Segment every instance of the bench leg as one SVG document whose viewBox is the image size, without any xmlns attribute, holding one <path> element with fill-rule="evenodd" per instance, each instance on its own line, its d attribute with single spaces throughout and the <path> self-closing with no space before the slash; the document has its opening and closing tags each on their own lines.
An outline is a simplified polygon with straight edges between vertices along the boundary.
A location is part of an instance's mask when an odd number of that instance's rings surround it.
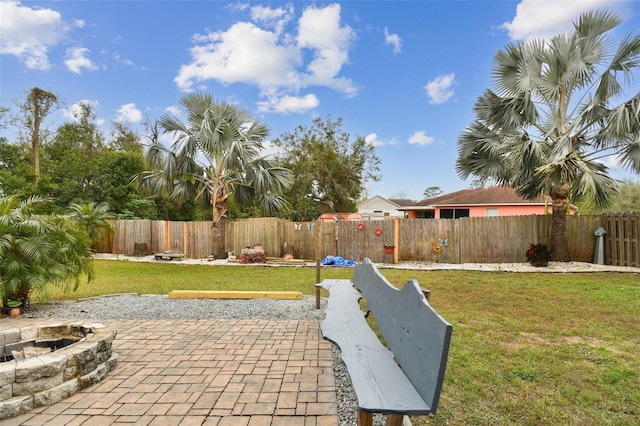
<svg viewBox="0 0 640 426">
<path fill-rule="evenodd" d="M 389 426 L 402 426 L 403 422 L 404 415 L 398 414 L 394 415 L 388 414 L 387 416 L 387 420 L 386 425 Z"/>
<path fill-rule="evenodd" d="M 358 410 L 358 418 L 357 420 L 358 426 L 372 426 L 373 422 L 373 413 L 360 410 Z"/>
</svg>

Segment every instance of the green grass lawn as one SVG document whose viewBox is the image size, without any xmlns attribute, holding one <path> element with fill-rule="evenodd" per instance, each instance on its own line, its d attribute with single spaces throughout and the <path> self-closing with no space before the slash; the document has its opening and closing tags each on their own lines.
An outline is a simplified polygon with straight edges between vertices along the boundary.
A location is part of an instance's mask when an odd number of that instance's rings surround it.
<svg viewBox="0 0 640 426">
<path fill-rule="evenodd" d="M 394 284 L 401 287 L 408 279 L 418 279 L 421 285 L 432 290 L 431 302 L 435 309 L 454 326 L 446 375 L 438 412 L 435 417 L 411 419 L 416 424 L 459 425 L 489 424 L 494 425 L 640 425 L 640 274 L 604 273 L 567 273 L 563 274 L 451 271 L 422 271 L 389 269 L 380 271 Z M 94 282 L 81 285 L 77 292 L 65 295 L 53 290 L 51 295 L 54 299 L 87 297 L 103 294 L 130 292 L 143 293 L 166 293 L 175 289 L 243 290 L 286 290 L 314 294 L 315 269 L 299 267 L 252 267 L 163 264 L 100 260 L 95 262 L 96 278 Z M 322 268 L 322 278 L 351 278 L 352 269 Z"/>
</svg>

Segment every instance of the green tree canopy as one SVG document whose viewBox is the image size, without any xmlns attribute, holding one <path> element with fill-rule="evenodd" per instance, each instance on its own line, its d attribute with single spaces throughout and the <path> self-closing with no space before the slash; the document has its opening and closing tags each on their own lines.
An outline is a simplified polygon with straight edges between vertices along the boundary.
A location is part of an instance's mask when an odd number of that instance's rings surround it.
<svg viewBox="0 0 640 426">
<path fill-rule="evenodd" d="M 606 11 L 584 13 L 575 23 L 573 31 L 557 35 L 548 40 L 534 40 L 524 43 L 509 44 L 495 56 L 493 74 L 496 90 L 486 90 L 475 103 L 476 120 L 459 136 L 457 170 L 461 178 L 475 177 L 514 187 L 521 196 L 531 199 L 543 194 L 550 194 L 553 204 L 551 247 L 555 261 L 569 261 L 566 219 L 567 201 L 576 202 L 590 196 L 598 206 L 606 205 L 617 189 L 617 181 L 610 176 L 606 165 L 599 161 L 605 156 L 618 154 L 621 166 L 640 173 L 640 93 L 624 99 L 624 85 L 630 83 L 640 63 L 640 36 L 629 34 L 617 43 L 609 35 L 621 22 L 620 18 Z"/>
<path fill-rule="evenodd" d="M 618 190 L 612 197 L 610 204 L 606 206 L 596 206 L 595 202 L 590 198 L 585 199 L 578 204 L 578 214 L 585 214 L 619 213 L 630 212 L 640 212 L 640 182 L 634 182 L 628 179 L 622 181 L 619 186 Z"/>
<path fill-rule="evenodd" d="M 350 134 L 342 130 L 342 118 L 333 121 L 329 115 L 325 120 L 316 117 L 310 127 L 300 125 L 292 132 L 283 134 L 272 142 L 279 148 L 278 161 L 285 167 L 291 170 L 296 178 L 286 196 L 291 206 L 290 217 L 299 220 L 309 220 L 317 217 L 320 205 L 327 206 L 331 212 L 352 212 L 356 210 L 357 201 L 366 190 L 366 183 L 380 180 L 379 169 L 380 161 L 375 152 L 375 147 L 365 141 L 365 137 L 352 138 Z"/>
<path fill-rule="evenodd" d="M 32 164 L 29 161 L 28 156 L 22 146 L 8 143 L 4 137 L 0 137 L 0 196 L 4 196 L 15 195 L 21 198 L 25 198 L 33 193 L 33 187 L 34 177 Z"/>
</svg>

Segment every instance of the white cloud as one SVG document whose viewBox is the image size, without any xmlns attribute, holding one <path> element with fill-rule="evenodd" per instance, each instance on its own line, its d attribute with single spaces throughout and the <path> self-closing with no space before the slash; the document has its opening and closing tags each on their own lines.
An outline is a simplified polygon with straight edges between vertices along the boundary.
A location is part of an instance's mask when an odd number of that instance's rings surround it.
<svg viewBox="0 0 640 426">
<path fill-rule="evenodd" d="M 441 104 L 447 101 L 455 94 L 451 88 L 455 80 L 455 74 L 451 73 L 449 74 L 439 76 L 435 79 L 430 81 L 426 84 L 425 89 L 429 98 L 429 103 L 434 104 Z"/>
<path fill-rule="evenodd" d="M 389 146 L 393 146 L 398 144 L 398 143 L 397 139 L 393 138 L 387 141 L 382 141 L 384 140 L 378 139 L 377 133 L 371 133 L 366 136 L 365 137 L 365 141 L 366 143 L 375 147 L 388 145 Z"/>
<path fill-rule="evenodd" d="M 176 106 L 172 105 L 166 108 L 165 107 L 165 112 L 166 112 L 172 115 L 177 116 L 181 115 L 181 110 Z"/>
<path fill-rule="evenodd" d="M 2 37 L 0 37 L 0 54 L 14 55 L 30 69 L 46 70 L 51 67 L 48 57 L 48 50 L 62 41 L 70 27 L 63 21 L 60 13 L 51 9 L 23 7 L 19 1 L 3 0 L 0 4 L 0 14 L 2 18 Z"/>
<path fill-rule="evenodd" d="M 401 51 L 401 40 L 399 36 L 400 35 L 389 33 L 387 28 L 385 26 L 384 30 L 385 38 L 385 43 L 388 45 L 392 46 L 394 55 L 395 54 L 399 54 Z"/>
<path fill-rule="evenodd" d="M 86 56 L 90 51 L 89 49 L 81 47 L 74 47 L 66 50 L 66 58 L 64 62 L 68 70 L 74 73 L 78 74 L 82 74 L 82 69 L 92 70 L 96 70 L 97 66 L 88 58 Z"/>
<path fill-rule="evenodd" d="M 141 111 L 136 108 L 135 103 L 123 104 L 118 110 L 118 114 L 114 121 L 123 122 L 136 123 L 141 122 L 143 117 Z"/>
<path fill-rule="evenodd" d="M 503 23 L 500 28 L 508 31 L 511 40 L 525 41 L 537 38 L 547 38 L 559 33 L 573 29 L 572 23 L 581 13 L 597 9 L 610 9 L 621 6 L 622 2 L 618 0 L 592 0 L 570 1 L 555 1 L 521 0 L 516 9 L 516 14 L 512 21 Z"/>
<path fill-rule="evenodd" d="M 283 154 L 284 154 L 284 150 L 281 148 L 275 145 L 269 140 L 270 141 L 265 141 L 263 144 L 263 148 L 261 151 L 261 156 L 265 157 L 266 158 L 272 158 L 278 155 Z"/>
<path fill-rule="evenodd" d="M 299 20 L 297 41 L 300 48 L 311 48 L 314 52 L 314 59 L 308 64 L 307 69 L 310 73 L 305 79 L 305 85 L 320 85 L 330 87 L 349 95 L 354 95 L 358 91 L 350 79 L 336 77 L 344 64 L 348 61 L 348 53 L 354 34 L 352 29 L 348 26 L 340 26 L 340 18 L 341 8 L 339 4 L 333 4 L 323 8 L 317 8 L 313 6 L 307 7 Z"/>
<path fill-rule="evenodd" d="M 409 144 L 420 145 L 420 146 L 429 145 L 435 142 L 435 138 L 427 135 L 425 131 L 415 131 L 410 137 L 408 141 Z"/>
<path fill-rule="evenodd" d="M 300 79 L 294 66 L 300 61 L 299 53 L 292 46 L 278 45 L 278 37 L 272 32 L 263 30 L 251 23 L 245 22 L 239 22 L 230 27 L 226 32 L 217 32 L 202 36 L 198 36 L 193 40 L 200 42 L 207 40 L 204 44 L 196 45 L 190 49 L 192 62 L 182 66 L 174 80 L 181 90 L 190 91 L 194 83 L 212 79 L 217 80 L 223 84 L 244 83 L 254 85 L 263 88 L 288 85 Z"/>
<path fill-rule="evenodd" d="M 290 22 L 293 17 L 294 8 L 292 4 L 287 4 L 285 7 L 273 9 L 265 6 L 256 6 L 251 8 L 251 17 L 253 21 L 264 23 L 268 28 L 272 28 L 277 35 L 281 34 L 285 26 Z"/>
<path fill-rule="evenodd" d="M 297 31 L 285 31 L 287 25 L 293 18 L 293 7 L 291 3 L 276 9 L 260 6 L 249 9 L 254 22 L 237 22 L 225 31 L 193 35 L 194 46 L 190 49 L 191 61 L 181 66 L 174 81 L 180 90 L 191 91 L 200 83 L 213 80 L 226 85 L 240 83 L 256 86 L 263 100 L 258 105 L 263 111 L 286 112 L 303 112 L 318 105 L 320 100 L 314 95 L 300 96 L 299 90 L 313 86 L 328 87 L 349 96 L 355 95 L 358 89 L 351 80 L 339 75 L 343 65 L 347 62 L 349 50 L 354 34 L 351 28 L 340 24 L 341 7 L 336 3 L 323 8 L 307 6 L 297 22 Z"/>
<path fill-rule="evenodd" d="M 132 60 L 121 57 L 121 56 L 118 52 L 114 52 L 112 56 L 115 61 L 132 67 L 135 69 L 140 70 L 147 70 L 147 68 L 143 66 L 139 66 L 135 64 Z"/>
<path fill-rule="evenodd" d="M 74 25 L 78 28 L 84 28 L 86 26 L 86 22 L 83 20 L 79 19 L 74 21 Z"/>
<path fill-rule="evenodd" d="M 257 103 L 259 111 L 264 112 L 274 112 L 283 114 L 294 113 L 302 113 L 315 108 L 319 105 L 320 101 L 314 94 L 308 94 L 302 97 L 290 96 L 279 96 L 273 97 L 266 101 L 261 101 Z"/>
</svg>

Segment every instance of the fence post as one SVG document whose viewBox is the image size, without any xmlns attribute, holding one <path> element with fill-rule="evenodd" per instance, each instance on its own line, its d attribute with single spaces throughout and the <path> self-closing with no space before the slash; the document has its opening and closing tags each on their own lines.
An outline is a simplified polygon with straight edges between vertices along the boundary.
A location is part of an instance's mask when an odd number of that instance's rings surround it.
<svg viewBox="0 0 640 426">
<path fill-rule="evenodd" d="M 395 245 L 393 263 L 397 264 L 399 260 L 399 255 L 398 255 L 400 247 L 399 246 L 399 221 L 398 219 L 394 219 L 394 247 Z"/>
<path fill-rule="evenodd" d="M 316 284 L 320 283 L 321 277 L 320 249 L 320 221 L 316 224 L 315 239 L 315 250 L 316 272 Z M 316 286 L 315 288 L 316 304 L 316 309 L 320 309 L 320 288 Z"/>
<path fill-rule="evenodd" d="M 171 240 L 170 234 L 171 230 L 170 223 L 168 220 L 165 220 L 165 242 L 164 240 L 165 246 L 165 251 L 168 252 L 171 250 L 170 242 Z"/>
</svg>

